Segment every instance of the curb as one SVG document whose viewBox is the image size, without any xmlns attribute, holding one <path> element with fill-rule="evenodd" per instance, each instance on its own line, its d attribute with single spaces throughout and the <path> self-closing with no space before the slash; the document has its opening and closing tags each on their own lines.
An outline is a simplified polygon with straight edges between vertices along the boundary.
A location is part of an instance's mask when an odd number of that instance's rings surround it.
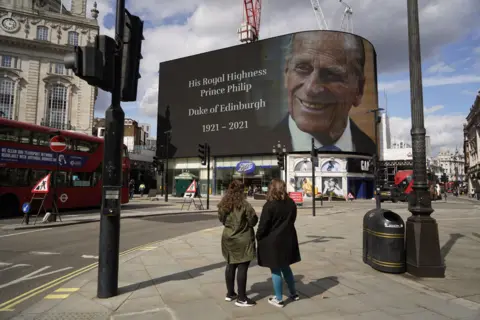
<svg viewBox="0 0 480 320">
<path fill-rule="evenodd" d="M 47 228 L 58 227 L 89 223 L 96 222 L 100 221 L 100 217 L 96 218 L 81 220 L 69 221 L 56 223 L 56 222 L 38 224 L 36 225 L 20 225 L 6 226 L 2 227 L 2 230 L 21 230 L 38 229 Z M 164 213 L 142 214 L 132 215 L 121 217 L 119 219 L 129 219 L 145 217 L 165 216 L 172 215 L 177 215 L 195 213 L 213 213 L 218 211 L 216 210 L 193 210 L 195 211 L 190 211 L 168 212 Z"/>
</svg>

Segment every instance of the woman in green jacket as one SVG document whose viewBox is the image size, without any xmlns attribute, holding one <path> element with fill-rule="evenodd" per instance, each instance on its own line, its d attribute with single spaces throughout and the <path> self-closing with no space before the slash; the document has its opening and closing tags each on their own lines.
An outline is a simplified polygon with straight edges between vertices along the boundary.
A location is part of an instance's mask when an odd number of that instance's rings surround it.
<svg viewBox="0 0 480 320">
<path fill-rule="evenodd" d="M 221 243 L 222 253 L 227 263 L 225 273 L 225 277 L 227 289 L 226 301 L 232 301 L 236 299 L 235 305 L 242 307 L 247 307 L 254 306 L 255 302 L 246 296 L 247 273 L 250 262 L 256 258 L 256 252 L 254 228 L 258 221 L 258 218 L 252 206 L 246 201 L 243 184 L 239 181 L 235 180 L 230 184 L 226 193 L 218 205 L 218 217 L 224 226 Z M 238 296 L 235 292 L 234 285 L 235 274 L 237 274 L 237 278 Z"/>
</svg>

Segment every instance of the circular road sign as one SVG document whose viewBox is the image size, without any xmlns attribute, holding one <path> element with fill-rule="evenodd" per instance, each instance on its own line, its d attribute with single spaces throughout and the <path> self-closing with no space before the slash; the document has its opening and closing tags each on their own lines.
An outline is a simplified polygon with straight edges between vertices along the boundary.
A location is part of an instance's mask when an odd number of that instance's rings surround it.
<svg viewBox="0 0 480 320">
<path fill-rule="evenodd" d="M 68 199 L 68 195 L 65 193 L 63 193 L 59 198 L 62 203 L 65 203 Z"/>
<path fill-rule="evenodd" d="M 30 210 L 30 203 L 27 202 L 22 205 L 22 209 L 23 213 L 27 214 Z"/>
<path fill-rule="evenodd" d="M 50 149 L 54 152 L 60 153 L 61 152 L 65 151 L 66 147 L 67 147 L 66 140 L 63 136 L 57 135 L 58 136 L 54 136 L 50 141 Z"/>
</svg>

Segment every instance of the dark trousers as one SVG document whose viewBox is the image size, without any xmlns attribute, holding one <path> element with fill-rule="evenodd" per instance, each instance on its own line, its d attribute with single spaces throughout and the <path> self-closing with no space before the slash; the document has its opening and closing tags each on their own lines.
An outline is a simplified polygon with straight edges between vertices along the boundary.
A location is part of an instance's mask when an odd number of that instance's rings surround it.
<svg viewBox="0 0 480 320">
<path fill-rule="evenodd" d="M 225 271 L 225 277 L 227 289 L 227 293 L 230 297 L 235 294 L 234 284 L 235 280 L 235 273 L 237 277 L 238 297 L 239 300 L 244 301 L 246 298 L 246 294 L 247 272 L 249 267 L 250 261 L 242 263 L 236 264 L 227 264 Z"/>
</svg>

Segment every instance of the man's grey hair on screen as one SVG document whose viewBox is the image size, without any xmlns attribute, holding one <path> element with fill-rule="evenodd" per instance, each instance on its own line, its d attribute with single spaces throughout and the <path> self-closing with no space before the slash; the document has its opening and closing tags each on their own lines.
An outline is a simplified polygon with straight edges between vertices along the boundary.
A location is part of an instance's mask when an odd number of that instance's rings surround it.
<svg viewBox="0 0 480 320">
<path fill-rule="evenodd" d="M 313 32 L 323 32 L 328 33 L 330 38 L 335 38 L 342 37 L 344 40 L 344 47 L 347 55 L 348 61 L 356 61 L 355 65 L 359 68 L 356 70 L 358 76 L 363 77 L 366 57 L 365 59 L 365 50 L 363 40 L 361 37 L 356 36 L 352 34 L 340 32 L 330 31 L 310 31 Z M 287 43 L 284 48 L 285 62 L 287 66 L 293 55 L 293 47 L 296 34 L 289 34 L 287 39 Z"/>
</svg>

